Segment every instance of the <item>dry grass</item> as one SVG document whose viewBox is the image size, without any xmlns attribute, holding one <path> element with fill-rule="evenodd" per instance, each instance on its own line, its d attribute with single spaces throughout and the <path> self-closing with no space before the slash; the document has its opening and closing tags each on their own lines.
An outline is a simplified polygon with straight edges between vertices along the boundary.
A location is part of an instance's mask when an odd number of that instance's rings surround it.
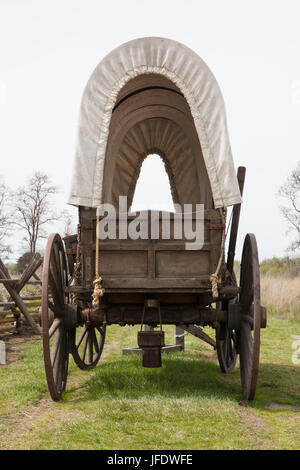
<svg viewBox="0 0 300 470">
<path fill-rule="evenodd" d="M 287 318 L 291 317 L 300 318 L 300 277 L 289 277 L 282 275 L 261 275 L 261 286 L 262 304 L 268 307 L 269 312 L 276 310 L 276 313 Z"/>
</svg>

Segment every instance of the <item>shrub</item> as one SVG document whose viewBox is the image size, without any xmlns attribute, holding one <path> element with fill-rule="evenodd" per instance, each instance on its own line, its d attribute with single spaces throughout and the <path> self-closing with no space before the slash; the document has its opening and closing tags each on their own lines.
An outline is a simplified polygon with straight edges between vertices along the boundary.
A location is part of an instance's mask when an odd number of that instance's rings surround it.
<svg viewBox="0 0 300 470">
<path fill-rule="evenodd" d="M 260 264 L 260 270 L 262 274 L 276 275 L 283 274 L 289 277 L 296 277 L 300 275 L 300 258 L 291 258 L 287 256 L 281 258 L 275 257 L 268 259 L 263 260 Z"/>
<path fill-rule="evenodd" d="M 20 273 L 22 273 L 31 261 L 35 253 L 27 252 L 26 252 L 18 259 L 17 264 L 17 271 Z"/>
</svg>

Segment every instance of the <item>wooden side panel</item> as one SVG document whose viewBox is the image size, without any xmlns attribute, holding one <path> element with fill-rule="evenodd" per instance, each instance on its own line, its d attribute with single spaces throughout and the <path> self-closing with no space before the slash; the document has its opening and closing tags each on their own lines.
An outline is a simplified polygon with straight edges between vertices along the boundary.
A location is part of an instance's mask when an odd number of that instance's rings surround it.
<svg viewBox="0 0 300 470">
<path fill-rule="evenodd" d="M 210 255 L 209 251 L 174 251 L 171 250 L 167 251 L 156 251 L 156 278 L 166 278 L 197 277 L 203 275 L 207 275 L 210 270 Z"/>
<path fill-rule="evenodd" d="M 106 289 L 115 291 L 127 289 L 134 290 L 148 289 L 161 290 L 179 289 L 183 291 L 186 289 L 208 284 L 210 275 L 214 273 L 219 259 L 223 227 L 220 215 L 217 210 L 207 210 L 205 214 L 204 248 L 200 250 L 185 250 L 185 240 L 178 240 L 171 236 L 170 240 L 163 239 L 160 224 L 158 238 L 154 240 L 122 240 L 118 239 L 112 240 L 101 240 L 99 244 L 99 272 L 103 279 Z M 92 284 L 95 277 L 96 219 L 95 209 L 81 209 L 81 256 L 83 275 L 83 286 L 88 289 L 92 289 Z"/>
<path fill-rule="evenodd" d="M 134 251 L 132 250 L 128 251 L 122 250 L 104 250 L 100 252 L 100 269 L 102 277 L 109 276 L 129 277 L 134 276 L 144 278 L 148 278 L 148 252 L 145 250 Z"/>
</svg>

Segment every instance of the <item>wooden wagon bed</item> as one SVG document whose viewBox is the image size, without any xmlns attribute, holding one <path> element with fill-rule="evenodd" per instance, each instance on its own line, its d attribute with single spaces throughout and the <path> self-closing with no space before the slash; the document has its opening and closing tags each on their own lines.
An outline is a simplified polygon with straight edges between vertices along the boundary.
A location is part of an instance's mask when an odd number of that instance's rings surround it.
<svg viewBox="0 0 300 470">
<path fill-rule="evenodd" d="M 145 291 L 178 292 L 200 292 L 204 289 L 211 290 L 210 274 L 215 272 L 221 254 L 220 250 L 223 226 L 219 212 L 215 210 L 206 210 L 205 214 L 204 229 L 204 244 L 201 250 L 186 250 L 187 239 L 178 240 L 174 239 L 174 214 L 170 214 L 171 239 L 162 239 L 161 226 L 161 215 L 158 224 L 159 231 L 157 235 L 158 239 L 134 240 L 107 239 L 99 242 L 100 257 L 99 268 L 105 287 L 106 293 L 119 292 Z M 80 230 L 81 236 L 80 246 L 82 269 L 82 287 L 87 291 L 92 291 L 95 270 L 96 226 L 96 211 L 92 209 L 81 210 Z M 64 238 L 71 273 L 76 262 L 77 246 L 77 234 Z M 128 224 L 135 218 L 128 216 Z M 117 231 L 119 227 L 119 220 L 117 220 Z M 150 233 L 150 221 L 148 227 Z"/>
</svg>

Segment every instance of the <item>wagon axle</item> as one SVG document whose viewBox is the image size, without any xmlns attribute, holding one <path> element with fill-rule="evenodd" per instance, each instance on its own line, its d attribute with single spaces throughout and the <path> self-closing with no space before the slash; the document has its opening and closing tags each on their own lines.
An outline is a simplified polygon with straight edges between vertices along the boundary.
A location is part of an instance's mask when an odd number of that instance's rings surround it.
<svg viewBox="0 0 300 470">
<path fill-rule="evenodd" d="M 121 326 L 129 325 L 131 326 L 140 324 L 142 306 L 129 306 L 127 312 L 125 307 L 121 307 L 118 316 L 114 307 L 105 309 L 101 308 L 92 308 L 80 309 L 75 305 L 69 304 L 62 307 L 58 316 L 54 316 L 54 312 L 49 309 L 49 320 L 52 325 L 54 318 L 60 318 L 66 329 L 70 330 L 85 325 L 96 327 L 102 327 L 113 324 L 118 324 Z M 192 309 L 188 305 L 184 311 L 190 313 L 190 321 L 185 320 L 178 318 L 178 322 L 170 318 L 174 311 L 171 306 L 165 307 L 161 307 L 162 315 L 162 324 L 167 324 L 179 326 L 187 329 L 190 325 L 207 326 L 215 327 L 221 324 L 226 324 L 230 330 L 240 330 L 243 321 L 248 321 L 253 330 L 253 306 L 250 315 L 242 316 L 242 305 L 238 303 L 229 305 L 227 311 L 215 308 L 206 308 L 196 307 Z M 261 323 L 260 328 L 266 328 L 267 317 L 266 308 L 261 305 L 260 310 Z M 154 313 L 147 316 L 145 323 L 154 328 L 158 326 L 156 315 Z M 40 308 L 39 315 L 39 324 L 42 325 L 42 311 Z"/>
<path fill-rule="evenodd" d="M 180 306 L 176 305 L 161 306 L 162 324 L 167 324 L 185 327 L 190 325 L 209 326 L 215 326 L 218 324 L 227 324 L 229 328 L 237 330 L 241 327 L 242 321 L 249 321 L 252 329 L 253 323 L 251 312 L 249 316 L 242 316 L 242 305 L 238 303 L 236 304 L 229 304 L 228 310 L 224 310 L 216 308 L 202 307 L 192 307 L 189 305 Z M 113 306 L 103 309 L 102 307 L 94 308 L 87 308 L 80 311 L 80 315 L 82 322 L 89 321 L 96 325 L 102 325 L 119 324 L 120 326 L 131 325 L 139 325 L 141 322 L 141 313 L 143 309 L 142 305 L 122 305 L 117 307 Z M 148 311 L 144 321 L 148 325 L 154 327 L 159 325 L 156 311 Z M 266 308 L 261 305 L 261 328 L 266 328 Z"/>
</svg>

